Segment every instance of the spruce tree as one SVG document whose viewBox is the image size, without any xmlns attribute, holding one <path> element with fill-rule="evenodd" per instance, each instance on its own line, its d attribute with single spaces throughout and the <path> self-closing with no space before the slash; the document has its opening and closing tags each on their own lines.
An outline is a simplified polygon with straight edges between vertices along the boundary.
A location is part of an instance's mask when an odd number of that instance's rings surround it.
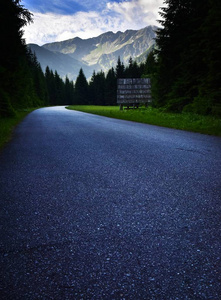
<svg viewBox="0 0 221 300">
<path fill-rule="evenodd" d="M 34 87 L 34 91 L 36 100 L 34 104 L 34 106 L 41 106 L 48 105 L 49 101 L 48 88 L 47 90 L 46 80 L 45 76 L 34 52 L 33 54 L 30 49 L 29 51 L 28 49 L 28 54 L 27 56 L 29 64 L 29 67 L 31 71 L 31 75 L 33 80 Z"/>
<path fill-rule="evenodd" d="M 66 76 L 64 85 L 65 91 L 65 103 L 69 105 L 74 104 L 74 85 L 72 80 L 71 82 L 67 76 Z"/>
<path fill-rule="evenodd" d="M 122 63 L 119 56 L 118 59 L 117 64 L 115 70 L 117 79 L 118 78 L 124 78 L 125 74 L 125 67 L 123 63 L 123 61 Z"/>
<path fill-rule="evenodd" d="M 27 83 L 31 84 L 28 76 L 25 76 L 27 67 L 27 59 L 26 61 L 27 50 L 23 38 L 22 39 L 23 33 L 22 29 L 27 23 L 31 22 L 31 13 L 20 4 L 20 0 L 2 0 L 1 4 L 0 19 L 0 29 L 2 42 L 0 49 L 0 89 L 2 96 L 0 100 L 0 115 L 10 115 L 13 113 L 13 109 L 28 104 L 29 100 L 28 90 L 26 89 Z M 4 113 L 1 113 L 2 109 Z M 24 92 L 22 93 L 23 88 Z"/>
<path fill-rule="evenodd" d="M 105 104 L 108 105 L 116 105 L 117 103 L 117 98 L 116 100 L 117 92 L 117 81 L 116 74 L 113 67 L 108 72 L 106 76 L 105 85 Z"/>
<path fill-rule="evenodd" d="M 55 100 L 55 105 L 64 105 L 68 103 L 65 103 L 65 88 L 64 83 L 62 79 L 57 72 L 56 70 L 54 76 L 55 91 L 55 95 L 54 102 Z"/>
<path fill-rule="evenodd" d="M 82 67 L 79 72 L 79 74 L 76 80 L 75 85 L 75 98 L 76 104 L 84 105 L 89 103 L 89 102 L 88 83 L 85 76 Z"/>
<path fill-rule="evenodd" d="M 147 56 L 144 66 L 144 73 L 146 76 L 147 77 L 151 77 L 155 74 L 156 70 L 156 61 L 154 53 L 154 51 L 151 51 Z"/>
<path fill-rule="evenodd" d="M 49 69 L 49 68 L 47 65 L 45 72 L 45 76 L 46 82 L 49 98 L 49 105 L 56 105 L 56 90 L 55 79 L 53 71 Z"/>
<path fill-rule="evenodd" d="M 125 78 L 133 78 L 133 62 L 134 64 L 132 57 L 130 57 L 128 62 L 129 62 L 128 66 L 125 68 L 124 75 Z"/>
<path fill-rule="evenodd" d="M 92 77 L 89 84 L 90 98 L 91 104 L 98 105 L 105 105 L 105 75 L 103 71 L 101 71 L 96 74 L 94 71 Z"/>
<path fill-rule="evenodd" d="M 179 112 L 184 111 L 192 111 L 203 114 L 214 113 L 215 110 L 219 109 L 220 89 L 220 40 L 221 16 L 221 2 L 214 0 L 203 1 L 197 0 L 164 0 L 168 7 L 162 8 L 162 15 L 164 19 L 161 22 L 163 26 L 157 33 L 157 71 L 155 76 L 157 89 L 155 104 L 159 106 L 164 106 L 171 110 Z"/>
</svg>

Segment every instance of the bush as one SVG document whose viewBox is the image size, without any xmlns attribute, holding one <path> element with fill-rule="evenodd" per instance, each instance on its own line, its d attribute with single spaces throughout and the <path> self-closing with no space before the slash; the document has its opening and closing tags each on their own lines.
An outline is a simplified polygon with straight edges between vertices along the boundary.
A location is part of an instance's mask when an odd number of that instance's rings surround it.
<svg viewBox="0 0 221 300">
<path fill-rule="evenodd" d="M 173 99 L 169 100 L 166 106 L 165 105 L 166 110 L 170 112 L 181 113 L 186 105 L 187 105 L 188 101 L 186 97 L 180 97 L 176 99 Z"/>
<path fill-rule="evenodd" d="M 10 98 L 8 94 L 1 89 L 0 90 L 0 117 L 14 117 L 16 114 L 11 104 Z"/>
</svg>

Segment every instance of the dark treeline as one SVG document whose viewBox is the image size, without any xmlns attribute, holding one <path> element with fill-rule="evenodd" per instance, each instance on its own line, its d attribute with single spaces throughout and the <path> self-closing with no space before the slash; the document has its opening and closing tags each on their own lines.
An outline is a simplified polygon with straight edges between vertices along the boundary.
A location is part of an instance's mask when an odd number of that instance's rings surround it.
<svg viewBox="0 0 221 300">
<path fill-rule="evenodd" d="M 112 105 L 116 104 L 117 77 L 140 77 L 143 72 L 144 64 L 139 66 L 130 57 L 129 64 L 126 68 L 119 58 L 115 70 L 113 67 L 106 75 L 101 71 L 93 74 L 89 83 L 86 79 L 82 69 L 81 69 L 77 78 L 75 84 L 66 77 L 64 81 L 55 70 L 55 73 L 47 67 L 44 74 L 35 54 L 28 49 L 23 38 L 23 27 L 32 21 L 32 14 L 20 4 L 20 0 L 3 0 L 2 7 L 0 14 L 0 25 L 2 36 L 2 42 L 0 48 L 0 117 L 9 117 L 14 115 L 16 111 L 25 108 L 52 105 L 85 104 L 89 104 Z"/>
<path fill-rule="evenodd" d="M 20 0 L 2 0 L 0 15 L 1 44 L 0 49 L 0 117 L 7 117 L 14 116 L 16 111 L 24 108 L 44 106 L 49 105 L 66 104 L 73 103 L 74 86 L 72 81 L 71 83 L 67 77 L 65 81 L 63 81 L 56 72 L 54 74 L 48 67 L 44 75 L 40 65 L 35 56 L 27 47 L 23 38 L 23 33 L 22 28 L 29 23 L 32 22 L 32 15 L 20 4 Z"/>
<path fill-rule="evenodd" d="M 29 59 L 24 41 L 22 38 L 23 33 L 22 31 L 22 27 L 31 21 L 31 14 L 19 4 L 19 1 L 15 1 L 3 0 L 1 4 L 0 19 L 1 43 L 0 50 L 1 48 L 0 63 L 0 112 L 1 116 L 9 116 L 14 114 L 14 109 L 24 106 L 24 102 L 31 106 L 36 106 L 37 95 L 34 92 L 34 84 L 31 72 L 32 72 L 32 63 L 31 58 Z"/>
<path fill-rule="evenodd" d="M 179 112 L 191 112 L 205 115 L 209 114 L 217 116 L 221 116 L 221 63 L 220 55 L 221 51 L 221 1 L 215 0 L 165 0 L 166 7 L 161 8 L 161 14 L 163 18 L 161 22 L 162 28 L 158 29 L 155 49 L 149 53 L 145 63 L 139 65 L 130 58 L 127 68 L 122 64 L 119 57 L 116 69 L 110 69 L 106 77 L 102 71 L 96 74 L 94 73 L 85 91 L 88 90 L 87 102 L 90 104 L 100 104 L 105 105 L 116 104 L 116 78 L 139 77 L 151 77 L 152 89 L 153 106 L 163 108 L 168 111 Z"/>
<path fill-rule="evenodd" d="M 155 69 L 152 75 L 153 92 L 156 106 L 160 107 L 164 107 L 169 110 L 178 112 L 187 111 L 203 114 L 221 115 L 221 61 L 220 57 L 221 49 L 221 1 L 217 0 L 165 0 L 167 7 L 160 10 L 163 18 L 161 22 L 163 27 L 157 31 L 157 49 L 155 52 Z"/>
<path fill-rule="evenodd" d="M 88 82 L 81 68 L 75 84 L 66 77 L 64 81 L 55 70 L 55 73 L 47 67 L 44 74 L 34 54 L 29 51 L 22 37 L 23 33 L 22 28 L 32 21 L 32 15 L 20 4 L 20 0 L 3 0 L 0 13 L 0 27 L 2 35 L 2 42 L 0 48 L 0 116 L 12 116 L 16 110 L 24 108 L 51 105 L 85 104 L 104 105 L 116 105 L 117 78 L 130 78 L 151 77 L 152 86 L 153 106 L 176 112 L 188 111 L 203 114 L 221 115 L 221 65 L 220 55 L 221 45 L 221 2 L 216 0 L 164 0 L 167 6 L 161 9 L 163 27 L 157 31 L 156 48 L 149 53 L 145 63 L 139 64 L 130 57 L 127 67 L 122 63 L 119 56 L 116 67 L 110 69 L 106 74 L 102 71 L 93 73 L 91 78 Z"/>
<path fill-rule="evenodd" d="M 119 57 L 117 64 L 115 68 L 111 68 L 106 74 L 101 70 L 99 73 L 94 71 L 91 78 L 88 83 L 82 69 L 80 71 L 75 84 L 75 88 L 74 103 L 77 104 L 107 105 L 117 105 L 117 78 L 140 78 L 144 74 L 147 67 L 148 61 L 145 63 L 138 64 L 130 57 L 128 66 L 124 66 Z"/>
<path fill-rule="evenodd" d="M 68 77 L 67 76 L 64 82 L 61 77 L 58 75 L 57 71 L 54 72 L 47 67 L 45 73 L 45 79 L 48 96 L 48 104 L 51 105 L 62 105 L 73 104 L 74 98 L 74 86 L 73 82 L 68 79 Z"/>
</svg>

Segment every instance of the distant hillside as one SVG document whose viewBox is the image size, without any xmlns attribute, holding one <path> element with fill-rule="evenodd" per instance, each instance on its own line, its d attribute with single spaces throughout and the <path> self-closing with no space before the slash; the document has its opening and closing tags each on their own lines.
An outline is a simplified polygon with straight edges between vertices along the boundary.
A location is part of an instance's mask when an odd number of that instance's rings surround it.
<svg viewBox="0 0 221 300">
<path fill-rule="evenodd" d="M 69 56 L 62 53 L 51 51 L 48 50 L 35 44 L 28 44 L 28 46 L 32 51 L 32 52 L 36 54 L 37 58 L 40 63 L 43 70 L 44 72 L 46 68 L 46 66 L 49 66 L 53 71 L 57 70 L 57 71 L 61 77 L 65 78 L 66 74 L 70 79 L 75 79 L 77 76 L 81 67 L 84 69 L 85 73 L 86 73 L 90 74 L 91 70 L 88 66 L 81 62 Z"/>
<path fill-rule="evenodd" d="M 146 59 L 146 55 L 153 46 L 155 42 L 155 31 L 157 28 L 153 26 L 149 26 L 139 30 L 128 30 L 124 32 L 120 32 L 115 33 L 111 32 L 107 32 L 97 37 L 86 39 L 82 39 L 78 37 L 64 41 L 51 43 L 40 46 L 33 44 L 28 45 L 36 55 L 43 69 L 48 65 L 52 70 L 56 70 L 64 78 L 67 74 L 70 79 L 75 80 L 79 72 L 82 67 L 87 78 L 91 76 L 94 70 L 98 71 L 102 70 L 107 71 L 112 67 L 116 66 L 118 57 L 120 56 L 122 62 L 127 66 L 130 56 L 134 59 L 138 58 L 139 62 Z"/>
</svg>

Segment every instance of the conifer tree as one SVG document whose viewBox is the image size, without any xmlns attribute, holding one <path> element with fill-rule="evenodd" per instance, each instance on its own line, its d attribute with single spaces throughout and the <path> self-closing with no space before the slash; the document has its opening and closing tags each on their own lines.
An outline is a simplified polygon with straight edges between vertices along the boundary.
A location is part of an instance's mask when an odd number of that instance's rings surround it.
<svg viewBox="0 0 221 300">
<path fill-rule="evenodd" d="M 108 105 L 115 105 L 117 104 L 116 100 L 117 101 L 116 97 L 117 95 L 117 81 L 116 74 L 113 67 L 108 72 L 106 76 L 105 85 L 105 104 Z"/>
<path fill-rule="evenodd" d="M 115 68 L 116 72 L 116 77 L 119 78 L 124 78 L 125 74 L 125 67 L 123 63 L 123 61 L 122 63 L 119 56 L 118 59 L 116 67 L 116 70 Z"/>
<path fill-rule="evenodd" d="M 92 77 L 89 84 L 90 98 L 91 103 L 95 105 L 104 105 L 105 103 L 105 75 L 103 71 L 101 71 L 96 74 L 94 71 Z"/>
<path fill-rule="evenodd" d="M 74 85 L 72 80 L 71 82 L 67 76 L 66 75 L 65 82 L 65 103 L 69 105 L 74 104 Z"/>
<path fill-rule="evenodd" d="M 31 75 L 33 80 L 34 90 L 36 100 L 34 104 L 34 106 L 39 106 L 48 105 L 49 101 L 49 98 L 48 91 L 46 83 L 46 79 L 39 62 L 37 60 L 35 53 L 32 53 L 31 50 L 28 50 L 28 53 L 27 58 L 29 63 L 29 67 L 31 71 Z"/>
<path fill-rule="evenodd" d="M 151 51 L 148 55 L 145 62 L 144 67 L 144 73 L 146 76 L 147 77 L 152 77 L 156 71 L 156 62 L 155 58 L 154 51 Z"/>
<path fill-rule="evenodd" d="M 88 84 L 88 83 L 85 76 L 82 67 L 79 72 L 79 74 L 76 80 L 75 85 L 75 98 L 76 104 L 82 104 L 80 105 L 88 104 L 89 102 Z"/>
<path fill-rule="evenodd" d="M 45 76 L 46 82 L 49 98 L 49 105 L 55 105 L 55 100 L 56 96 L 55 91 L 55 83 L 53 71 L 49 69 L 49 68 L 47 65 L 45 72 Z"/>
<path fill-rule="evenodd" d="M 26 54 L 26 47 L 22 38 L 23 32 L 21 28 L 31 21 L 31 13 L 20 4 L 20 0 L 2 0 L 0 14 L 0 25 L 1 39 L 2 41 L 0 49 L 0 92 L 2 96 L 0 100 L 0 116 L 5 114 L 5 116 L 13 114 L 13 109 L 24 104 L 25 99 L 29 95 L 22 94 L 21 91 L 25 85 L 25 80 L 29 79 L 25 75 L 24 71 L 27 67 Z"/>
<path fill-rule="evenodd" d="M 167 7 L 163 8 L 162 13 L 163 19 L 162 23 L 163 27 L 158 30 L 157 39 L 157 44 L 158 48 L 157 53 L 157 68 L 156 77 L 157 91 L 155 104 L 159 106 L 164 106 L 171 110 L 179 112 L 183 110 L 192 111 L 203 114 L 214 113 L 214 110 L 218 108 L 217 104 L 220 98 L 220 90 L 218 82 L 221 82 L 220 73 L 220 39 L 221 17 L 221 2 L 214 0 L 203 1 L 197 0 L 165 0 Z"/>
<path fill-rule="evenodd" d="M 66 104 L 65 101 L 65 90 L 64 83 L 60 76 L 58 75 L 57 71 L 55 71 L 54 75 L 55 93 L 55 97 L 54 99 L 55 103 L 53 104 L 58 105 L 62 105 Z"/>
</svg>

